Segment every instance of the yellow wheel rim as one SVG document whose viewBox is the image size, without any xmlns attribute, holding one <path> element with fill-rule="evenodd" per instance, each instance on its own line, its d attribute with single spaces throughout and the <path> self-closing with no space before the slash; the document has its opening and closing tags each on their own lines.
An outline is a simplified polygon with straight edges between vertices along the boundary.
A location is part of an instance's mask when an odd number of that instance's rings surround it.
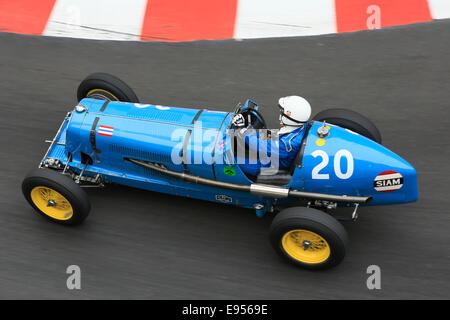
<svg viewBox="0 0 450 320">
<path fill-rule="evenodd" d="M 316 264 L 326 261 L 330 255 L 330 246 L 324 238 L 313 232 L 306 230 L 298 229 L 296 230 L 292 230 L 284 234 L 282 238 L 282 246 L 284 250 L 290 257 L 303 263 Z"/>
<path fill-rule="evenodd" d="M 110 92 L 106 90 L 100 89 L 92 89 L 94 90 L 90 90 L 86 95 L 86 97 L 88 97 L 92 95 L 97 95 L 95 94 L 105 97 L 104 93 L 114 98 L 116 102 L 120 100 L 114 95 Z M 107 95 L 106 98 L 108 98 Z"/>
<path fill-rule="evenodd" d="M 73 215 L 73 209 L 69 201 L 62 195 L 58 192 L 48 187 L 42 186 L 37 186 L 32 189 L 31 194 L 31 199 L 38 209 L 45 214 L 50 217 L 59 220 L 66 220 L 70 219 Z"/>
</svg>

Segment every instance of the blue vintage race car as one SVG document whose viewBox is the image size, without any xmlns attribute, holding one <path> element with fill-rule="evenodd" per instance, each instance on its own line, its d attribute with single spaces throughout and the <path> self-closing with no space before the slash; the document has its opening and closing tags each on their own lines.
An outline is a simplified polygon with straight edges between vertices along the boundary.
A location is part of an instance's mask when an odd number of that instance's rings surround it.
<svg viewBox="0 0 450 320">
<path fill-rule="evenodd" d="M 50 220 L 63 224 L 79 224 L 89 215 L 90 205 L 84 187 L 101 187 L 110 182 L 158 192 L 228 204 L 253 209 L 259 218 L 268 213 L 277 213 L 271 225 L 270 240 L 275 250 L 290 261 L 304 268 L 321 269 L 337 265 L 345 256 L 348 240 L 345 230 L 335 217 L 356 219 L 358 207 L 412 202 L 418 199 L 416 171 L 408 162 L 381 145 L 381 135 L 373 123 L 358 113 L 343 109 L 331 109 L 321 112 L 308 123 L 300 151 L 289 170 L 265 170 L 256 176 L 245 175 L 237 160 L 232 120 L 235 114 L 243 114 L 248 126 L 269 132 L 256 103 L 249 100 L 235 108 L 234 112 L 223 112 L 204 109 L 191 109 L 140 103 L 132 89 L 116 77 L 100 72 L 86 78 L 78 88 L 78 104 L 64 119 L 37 169 L 30 172 L 23 181 L 22 189 L 25 197 L 35 210 Z"/>
</svg>

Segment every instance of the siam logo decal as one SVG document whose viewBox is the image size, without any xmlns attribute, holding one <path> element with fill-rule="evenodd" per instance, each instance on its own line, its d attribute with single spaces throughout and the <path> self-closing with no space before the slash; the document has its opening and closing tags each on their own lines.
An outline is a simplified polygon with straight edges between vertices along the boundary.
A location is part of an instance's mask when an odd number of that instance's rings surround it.
<svg viewBox="0 0 450 320">
<path fill-rule="evenodd" d="M 403 185 L 403 176 L 399 173 L 395 171 L 391 170 L 386 170 L 388 171 L 384 171 L 374 178 L 374 188 L 376 191 L 383 192 L 392 192 L 400 189 Z"/>
</svg>

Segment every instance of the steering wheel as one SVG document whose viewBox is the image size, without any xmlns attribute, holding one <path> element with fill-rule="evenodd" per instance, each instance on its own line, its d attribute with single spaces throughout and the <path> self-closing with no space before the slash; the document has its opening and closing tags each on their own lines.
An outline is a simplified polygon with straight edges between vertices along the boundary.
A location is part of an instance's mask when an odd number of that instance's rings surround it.
<svg viewBox="0 0 450 320">
<path fill-rule="evenodd" d="M 247 127 L 251 126 L 254 129 L 263 129 L 267 128 L 267 125 L 262 115 L 257 110 L 253 109 L 246 109 L 241 112 L 242 116 L 243 115 L 246 122 L 245 125 Z"/>
</svg>

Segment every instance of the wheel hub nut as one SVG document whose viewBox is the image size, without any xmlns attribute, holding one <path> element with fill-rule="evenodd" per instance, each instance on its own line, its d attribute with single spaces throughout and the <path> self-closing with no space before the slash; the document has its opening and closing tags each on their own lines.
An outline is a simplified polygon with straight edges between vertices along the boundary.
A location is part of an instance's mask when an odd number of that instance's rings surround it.
<svg viewBox="0 0 450 320">
<path fill-rule="evenodd" d="M 56 206 L 56 202 L 53 200 L 49 200 L 47 206 L 48 207 L 52 207 Z"/>
<path fill-rule="evenodd" d="M 311 244 L 311 242 L 307 240 L 304 240 L 303 243 L 303 248 L 305 251 L 310 248 Z"/>
</svg>

